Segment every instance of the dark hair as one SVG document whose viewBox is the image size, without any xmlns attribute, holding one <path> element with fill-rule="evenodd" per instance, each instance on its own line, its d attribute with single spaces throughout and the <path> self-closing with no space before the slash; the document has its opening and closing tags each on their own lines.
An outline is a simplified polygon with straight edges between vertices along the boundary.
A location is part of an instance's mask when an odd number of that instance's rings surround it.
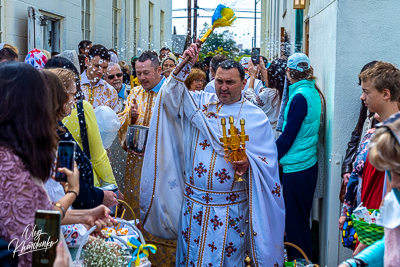
<svg viewBox="0 0 400 267">
<path fill-rule="evenodd" d="M 49 90 L 49 96 L 48 98 L 51 105 L 51 110 L 53 118 L 53 121 L 57 121 L 63 118 L 67 115 L 65 111 L 65 104 L 68 100 L 68 96 L 66 92 L 66 88 L 62 82 L 56 74 L 51 71 L 47 69 L 48 70 L 41 70 L 44 76 L 44 80 L 45 80 Z"/>
<path fill-rule="evenodd" d="M 268 59 L 264 56 L 261 56 L 263 60 L 265 67 L 267 67 L 268 63 Z"/>
<path fill-rule="evenodd" d="M 171 53 L 171 49 L 167 47 L 164 47 L 160 49 L 159 53 L 161 54 L 161 51 L 166 50 L 170 51 Z"/>
<path fill-rule="evenodd" d="M 374 66 L 378 61 L 372 61 L 364 65 L 360 73 L 360 74 L 370 67 Z M 362 86 L 361 85 L 361 80 L 359 76 L 359 80 L 358 85 Z"/>
<path fill-rule="evenodd" d="M 200 61 L 199 61 L 195 63 L 192 68 L 197 68 L 203 71 L 204 71 L 203 67 L 203 63 Z"/>
<path fill-rule="evenodd" d="M 229 59 L 225 56 L 220 54 L 218 54 L 216 55 L 212 58 L 210 62 L 210 66 L 212 67 L 213 71 L 217 72 L 216 71 L 217 69 L 219 64 L 222 62 Z"/>
<path fill-rule="evenodd" d="M 4 48 L 0 50 L 0 61 L 6 60 L 7 61 L 13 61 L 18 60 L 18 56 L 12 49 L 8 48 Z"/>
<path fill-rule="evenodd" d="M 77 92 L 76 97 L 78 99 L 83 99 L 83 95 L 81 91 L 80 84 L 80 75 L 78 71 L 74 65 L 71 61 L 63 57 L 54 57 L 47 61 L 47 62 L 44 68 L 44 69 L 61 68 L 68 69 L 74 72 L 76 81 Z"/>
<path fill-rule="evenodd" d="M 220 68 L 227 70 L 234 68 L 235 68 L 238 70 L 241 81 L 243 81 L 245 78 L 245 71 L 242 65 L 238 62 L 231 60 L 226 60 L 220 63 L 215 71 L 216 73 L 219 67 Z"/>
<path fill-rule="evenodd" d="M 0 101 L 0 144 L 2 146 L 12 150 L 14 154 L 18 156 L 32 176 L 44 181 L 48 179 L 52 168 L 58 139 L 55 129 L 55 121 L 52 120 L 51 109 L 51 104 L 48 100 L 49 91 L 44 79 L 43 74 L 32 66 L 24 63 L 11 61 L 0 64 Z"/>
<path fill-rule="evenodd" d="M 116 50 L 112 48 L 108 49 L 108 51 L 114 53 L 118 58 L 118 54 Z"/>
<path fill-rule="evenodd" d="M 84 54 L 79 54 L 78 57 L 80 68 L 79 73 L 80 71 L 80 74 L 84 72 L 86 68 L 85 59 L 86 59 L 86 55 Z"/>
<path fill-rule="evenodd" d="M 361 135 L 363 129 L 364 123 L 367 117 L 367 113 L 368 109 L 365 105 L 363 101 L 361 99 L 361 103 L 359 116 L 357 124 L 354 130 L 355 131 L 359 134 Z M 359 138 L 363 138 L 362 136 Z"/>
<path fill-rule="evenodd" d="M 106 47 L 102 45 L 93 45 L 89 51 L 88 56 L 89 56 L 89 60 L 92 60 L 95 56 L 99 56 L 101 59 L 105 60 L 110 61 L 110 53 Z"/>
<path fill-rule="evenodd" d="M 149 51 L 145 51 L 141 54 L 136 63 L 137 65 L 137 62 L 142 62 L 142 63 L 148 60 L 151 60 L 152 64 L 151 64 L 156 70 L 160 65 L 159 66 L 160 62 L 159 64 L 158 56 L 156 52 L 151 51 L 147 50 Z"/>
<path fill-rule="evenodd" d="M 55 57 L 55 56 L 61 54 L 58 52 L 52 52 L 51 55 L 52 58 Z"/>
<path fill-rule="evenodd" d="M 285 72 L 287 65 L 287 61 L 284 59 L 275 59 L 268 68 L 267 70 L 268 76 L 267 87 L 276 89 L 278 91 L 276 95 L 272 101 L 273 104 L 277 99 L 279 104 L 280 103 L 283 95 L 285 80 L 286 75 Z"/>
<path fill-rule="evenodd" d="M 367 113 L 368 109 L 365 105 L 363 101 L 361 100 L 360 112 L 357 124 L 354 130 L 355 131 L 361 135 L 363 129 L 364 123 L 367 117 Z M 364 71 L 370 67 L 374 66 L 377 62 L 378 61 L 372 61 L 363 66 L 363 67 L 360 73 L 360 74 Z M 358 85 L 361 85 L 361 80 L 359 77 L 359 81 Z M 375 113 L 370 113 L 370 116 L 373 116 L 374 114 Z M 363 138 L 362 136 L 359 138 Z M 375 117 L 374 120 L 376 121 Z"/>
<path fill-rule="evenodd" d="M 205 57 L 203 61 L 203 65 L 210 66 L 210 64 L 212 57 L 208 56 L 209 57 Z"/>
<path fill-rule="evenodd" d="M 91 44 L 92 44 L 92 42 L 88 40 L 82 40 L 78 45 L 78 51 L 80 55 L 81 53 L 81 51 L 79 50 L 84 49 Z"/>
</svg>

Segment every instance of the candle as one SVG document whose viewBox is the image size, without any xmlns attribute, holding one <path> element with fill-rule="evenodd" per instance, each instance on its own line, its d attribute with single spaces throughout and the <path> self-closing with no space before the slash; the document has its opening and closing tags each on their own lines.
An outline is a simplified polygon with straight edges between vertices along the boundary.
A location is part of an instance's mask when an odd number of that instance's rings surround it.
<svg viewBox="0 0 400 267">
<path fill-rule="evenodd" d="M 124 216 L 126 210 L 123 210 L 122 214 L 121 219 L 122 220 Z M 116 231 L 118 231 L 118 230 L 120 226 L 120 222 L 117 227 Z"/>
</svg>

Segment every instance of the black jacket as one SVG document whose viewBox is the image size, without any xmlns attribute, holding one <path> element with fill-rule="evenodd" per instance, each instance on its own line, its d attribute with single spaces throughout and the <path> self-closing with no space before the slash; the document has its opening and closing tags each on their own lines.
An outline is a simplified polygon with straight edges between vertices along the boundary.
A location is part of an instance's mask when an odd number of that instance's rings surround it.
<svg viewBox="0 0 400 267">
<path fill-rule="evenodd" d="M 76 145 L 75 159 L 78 166 L 79 172 L 79 176 L 80 188 L 78 196 L 72 205 L 74 209 L 89 209 L 94 208 L 102 204 L 104 197 L 104 191 L 94 186 L 94 182 L 93 169 L 90 160 L 86 156 L 78 145 Z M 60 122 L 59 123 L 60 126 L 65 132 L 57 131 L 61 141 L 75 141 L 71 134 L 69 132 L 67 128 Z"/>
<path fill-rule="evenodd" d="M 348 146 L 344 160 L 342 164 L 342 175 L 345 173 L 351 173 L 353 169 L 353 162 L 354 162 L 357 155 L 357 152 L 360 141 L 360 135 L 357 131 L 353 131 L 351 136 L 351 140 L 349 141 Z"/>
</svg>

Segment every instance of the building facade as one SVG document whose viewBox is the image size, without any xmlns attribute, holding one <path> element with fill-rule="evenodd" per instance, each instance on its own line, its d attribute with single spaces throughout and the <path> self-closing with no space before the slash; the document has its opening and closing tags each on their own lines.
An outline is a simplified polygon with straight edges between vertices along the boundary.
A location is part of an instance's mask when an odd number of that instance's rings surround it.
<svg viewBox="0 0 400 267">
<path fill-rule="evenodd" d="M 138 55 L 145 50 L 153 50 L 158 51 L 162 47 L 171 45 L 172 23 L 170 19 L 172 15 L 172 0 L 54 0 L 50 1 L 34 0 L 0 0 L 0 42 L 5 42 L 18 47 L 20 60 L 33 48 L 42 48 L 54 53 L 69 49 L 77 50 L 78 43 L 82 40 L 90 40 L 95 44 L 102 44 L 109 48 L 114 48 L 119 54 L 120 58 L 129 61 L 132 56 Z"/>
<path fill-rule="evenodd" d="M 364 65 L 372 60 L 381 60 L 400 65 L 400 51 L 396 46 L 400 41 L 400 36 L 398 28 L 400 24 L 400 6 L 397 0 L 385 0 L 381 1 L 367 0 L 306 0 L 305 9 L 299 10 L 293 9 L 294 0 L 262 0 L 262 53 L 271 60 L 278 57 L 287 56 L 295 52 L 304 52 L 309 56 L 319 87 L 323 90 L 326 100 L 325 129 L 324 142 L 319 152 L 323 155 L 318 159 L 324 161 L 325 166 L 320 175 L 324 181 L 322 198 L 315 198 L 313 209 L 313 218 L 319 222 L 319 257 L 321 266 L 336 266 L 343 260 L 351 257 L 351 251 L 342 247 L 338 225 L 341 206 L 338 198 L 341 182 L 341 165 L 351 134 L 357 123 L 361 102 L 359 98 L 362 92 L 358 82 L 358 75 Z"/>
</svg>

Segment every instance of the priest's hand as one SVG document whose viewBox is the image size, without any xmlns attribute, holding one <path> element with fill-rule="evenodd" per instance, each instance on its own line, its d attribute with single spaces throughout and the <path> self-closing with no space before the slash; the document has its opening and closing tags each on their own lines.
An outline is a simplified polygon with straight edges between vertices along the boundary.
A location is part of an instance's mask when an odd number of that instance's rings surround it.
<svg viewBox="0 0 400 267">
<path fill-rule="evenodd" d="M 246 159 L 241 161 L 236 161 L 232 162 L 233 168 L 235 169 L 235 173 L 239 176 L 243 176 L 248 170 L 249 166 L 249 162 L 247 156 Z"/>
<path fill-rule="evenodd" d="M 133 102 L 131 106 L 130 114 L 131 118 L 131 124 L 137 123 L 136 122 L 136 121 L 139 115 L 138 106 L 136 99 L 134 97 Z"/>
<path fill-rule="evenodd" d="M 189 62 L 193 65 L 197 62 L 199 54 L 200 49 L 198 45 L 193 43 L 192 43 L 188 49 L 183 53 L 183 58 L 186 58 L 184 57 L 189 56 L 190 58 Z"/>
</svg>

